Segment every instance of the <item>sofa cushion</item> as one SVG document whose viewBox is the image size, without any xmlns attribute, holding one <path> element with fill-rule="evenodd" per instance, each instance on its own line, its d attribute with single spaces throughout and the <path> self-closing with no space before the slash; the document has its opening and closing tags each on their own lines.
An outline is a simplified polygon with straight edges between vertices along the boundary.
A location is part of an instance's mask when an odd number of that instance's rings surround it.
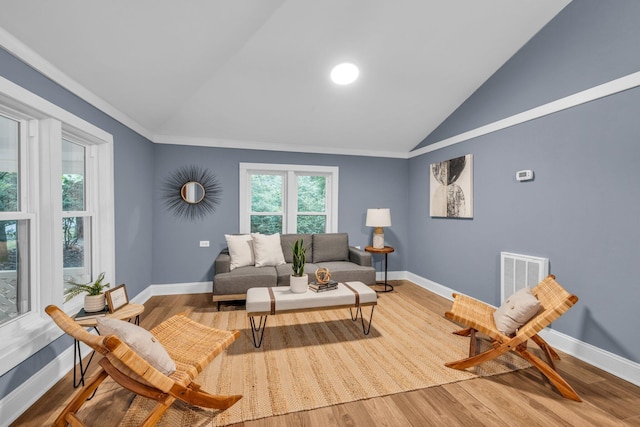
<svg viewBox="0 0 640 427">
<path fill-rule="evenodd" d="M 294 244 L 296 240 L 303 239 L 303 244 L 306 249 L 306 262 L 312 262 L 313 258 L 312 257 L 312 234 L 282 234 L 280 238 L 281 240 L 281 245 L 285 260 L 286 263 L 292 263 L 293 261 L 292 245 Z"/>
<path fill-rule="evenodd" d="M 335 261 L 349 261 L 348 233 L 328 233 L 326 234 L 314 234 L 312 239 L 313 241 L 313 263 Z"/>
<path fill-rule="evenodd" d="M 230 256 L 231 257 L 230 270 L 240 267 L 254 265 L 255 261 L 253 245 L 253 240 L 251 235 L 225 235 Z"/>
<path fill-rule="evenodd" d="M 243 294 L 251 287 L 272 287 L 277 285 L 276 267 L 264 267 L 246 266 L 237 268 L 227 273 L 216 274 L 214 277 L 213 292 L 214 295 L 220 295 Z"/>
<path fill-rule="evenodd" d="M 328 268 L 331 274 L 331 278 L 336 281 L 341 282 L 360 281 L 367 285 L 371 285 L 376 283 L 376 271 L 374 267 L 368 266 L 361 266 L 351 262 L 339 261 L 333 261 L 331 262 L 324 262 L 316 264 L 316 268 Z M 315 269 L 308 271 L 310 281 L 315 281 Z"/>
<path fill-rule="evenodd" d="M 255 267 L 274 266 L 282 264 L 285 264 L 285 261 L 281 245 L 281 241 L 280 234 L 265 235 L 258 233 L 252 233 L 251 236 L 253 240 L 253 246 L 255 258 Z"/>
</svg>

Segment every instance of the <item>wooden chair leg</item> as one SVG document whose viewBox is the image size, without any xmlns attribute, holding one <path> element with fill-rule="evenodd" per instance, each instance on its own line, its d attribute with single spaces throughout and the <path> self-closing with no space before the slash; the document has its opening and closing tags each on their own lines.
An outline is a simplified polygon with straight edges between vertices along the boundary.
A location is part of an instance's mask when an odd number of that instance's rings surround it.
<svg viewBox="0 0 640 427">
<path fill-rule="evenodd" d="M 465 328 L 451 333 L 461 336 L 470 336 L 471 332 L 475 330 L 474 329 L 469 327 L 470 328 Z"/>
<path fill-rule="evenodd" d="M 175 396 L 181 400 L 192 405 L 208 408 L 217 409 L 227 409 L 241 399 L 243 395 L 213 395 L 201 390 L 197 390 L 187 387 L 180 386 L 175 384 L 169 392 L 173 396 Z"/>
<path fill-rule="evenodd" d="M 558 373 L 542 360 L 534 355 L 524 348 L 519 347 L 514 350 L 539 370 L 564 397 L 576 401 L 581 402 L 581 399 L 575 391 Z"/>
<path fill-rule="evenodd" d="M 153 409 L 141 424 L 141 427 L 151 427 L 155 426 L 162 416 L 176 399 L 171 396 L 166 396 L 166 398 L 160 401 L 155 405 Z"/>
<path fill-rule="evenodd" d="M 52 425 L 62 427 L 66 426 L 67 424 L 76 425 L 84 425 L 75 415 L 77 412 L 100 384 L 107 378 L 108 374 L 102 369 L 101 369 L 87 380 L 86 384 L 82 389 L 78 390 L 71 401 L 58 416 Z"/>
<path fill-rule="evenodd" d="M 531 337 L 531 338 L 543 351 L 549 363 L 554 370 L 556 369 L 553 360 L 560 360 L 559 356 L 551 346 L 542 338 L 537 334 Z"/>
<path fill-rule="evenodd" d="M 485 362 L 496 358 L 510 350 L 510 348 L 506 346 L 500 346 L 502 347 L 494 348 L 490 349 L 477 355 L 471 356 L 467 358 L 452 362 L 445 363 L 445 366 L 456 369 L 462 370 Z"/>
</svg>

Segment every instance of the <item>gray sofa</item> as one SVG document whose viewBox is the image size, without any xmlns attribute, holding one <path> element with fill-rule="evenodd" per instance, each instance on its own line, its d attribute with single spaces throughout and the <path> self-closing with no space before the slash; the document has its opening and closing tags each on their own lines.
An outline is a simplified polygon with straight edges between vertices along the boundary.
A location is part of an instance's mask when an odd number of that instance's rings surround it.
<svg viewBox="0 0 640 427">
<path fill-rule="evenodd" d="M 319 234 L 281 234 L 281 244 L 286 264 L 262 267 L 248 266 L 230 269 L 231 259 L 228 249 L 223 249 L 215 260 L 213 284 L 213 301 L 219 305 L 220 301 L 241 300 L 246 299 L 246 293 L 249 288 L 260 287 L 288 286 L 292 269 L 292 261 L 293 257 L 291 246 L 296 240 L 302 238 L 306 248 L 306 258 L 305 273 L 309 274 L 310 281 L 314 280 L 315 271 L 319 268 L 324 267 L 329 269 L 333 279 L 340 282 L 351 281 L 360 281 L 368 285 L 375 284 L 376 271 L 372 264 L 371 254 L 348 245 L 348 233 L 323 233 Z"/>
</svg>

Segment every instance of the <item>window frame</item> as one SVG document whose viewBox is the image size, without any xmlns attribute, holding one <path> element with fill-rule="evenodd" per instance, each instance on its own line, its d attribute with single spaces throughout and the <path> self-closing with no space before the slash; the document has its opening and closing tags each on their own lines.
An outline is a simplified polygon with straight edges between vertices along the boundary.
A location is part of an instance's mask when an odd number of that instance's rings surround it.
<svg viewBox="0 0 640 427">
<path fill-rule="evenodd" d="M 298 209 L 297 202 L 297 176 L 302 175 L 325 176 L 327 180 L 326 191 L 326 232 L 333 233 L 338 232 L 338 200 L 339 178 L 339 167 L 335 166 L 301 165 L 257 163 L 239 163 L 239 233 L 249 234 L 251 229 L 250 221 L 251 213 L 251 174 L 283 174 L 283 234 L 289 234 L 296 233 Z"/>
<path fill-rule="evenodd" d="M 50 303 L 60 306 L 69 314 L 74 314 L 83 303 L 78 299 L 63 305 L 62 240 L 62 165 L 61 145 L 63 135 L 82 142 L 91 152 L 93 187 L 91 210 L 95 218 L 92 222 L 93 271 L 107 271 L 107 277 L 115 277 L 114 171 L 112 135 L 48 101 L 0 76 L 0 113 L 21 121 L 21 125 L 20 146 L 20 181 L 20 216 L 30 220 L 29 274 L 31 298 L 29 312 L 0 325 L 0 375 L 4 374 L 52 342 L 63 334 L 43 311 Z M 0 213 L 0 218 L 7 218 L 6 213 Z"/>
</svg>

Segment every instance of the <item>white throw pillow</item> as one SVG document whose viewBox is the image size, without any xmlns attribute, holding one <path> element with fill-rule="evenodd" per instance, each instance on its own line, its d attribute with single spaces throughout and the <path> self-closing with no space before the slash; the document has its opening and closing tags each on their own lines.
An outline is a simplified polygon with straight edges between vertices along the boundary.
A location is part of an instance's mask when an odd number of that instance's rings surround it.
<svg viewBox="0 0 640 427">
<path fill-rule="evenodd" d="M 508 298 L 493 314 L 496 327 L 500 332 L 508 336 L 513 334 L 517 329 L 536 315 L 540 307 L 540 301 L 531 293 L 531 289 L 527 287 L 518 291 Z"/>
<path fill-rule="evenodd" d="M 253 242 L 255 257 L 255 267 L 282 265 L 286 263 L 282 249 L 281 243 L 280 234 L 265 235 L 257 233 L 252 233 L 251 235 Z"/>
<path fill-rule="evenodd" d="M 176 369 L 175 363 L 160 342 L 148 331 L 132 323 L 121 320 L 105 317 L 98 317 L 96 320 L 99 332 L 101 336 L 115 335 L 155 368 L 162 373 L 166 375 L 171 375 Z"/>
<path fill-rule="evenodd" d="M 245 235 L 225 235 L 231 259 L 230 266 L 230 270 L 240 267 L 255 265 L 253 242 L 252 236 L 247 234 Z"/>
</svg>

